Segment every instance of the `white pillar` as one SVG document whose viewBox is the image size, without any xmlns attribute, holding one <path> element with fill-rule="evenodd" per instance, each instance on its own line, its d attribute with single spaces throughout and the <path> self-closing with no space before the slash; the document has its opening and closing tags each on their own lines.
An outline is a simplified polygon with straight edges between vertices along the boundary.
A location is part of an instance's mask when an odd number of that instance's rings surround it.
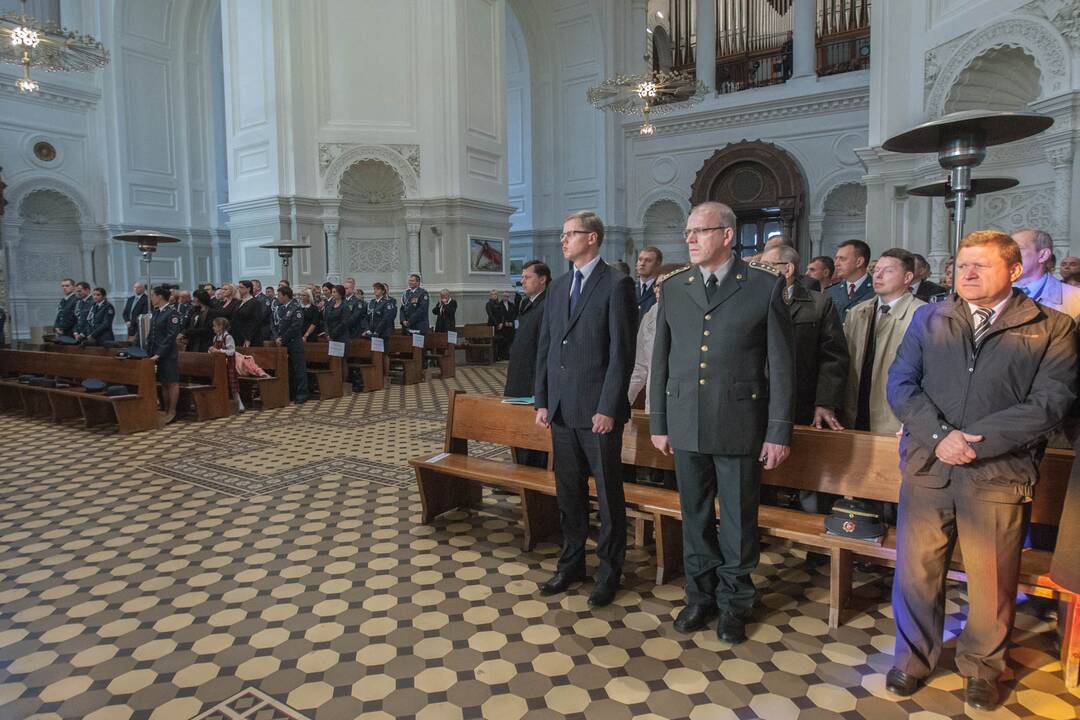
<svg viewBox="0 0 1080 720">
<path fill-rule="evenodd" d="M 1070 255 L 1071 202 L 1072 192 L 1073 154 L 1071 144 L 1067 142 L 1045 149 L 1050 164 L 1054 171 L 1054 201 L 1052 234 L 1055 254 L 1059 263 L 1063 257 Z"/>
<path fill-rule="evenodd" d="M 716 51 L 716 0 L 698 0 L 697 4 L 696 27 L 696 69 L 697 79 L 704 83 L 710 93 L 715 93 Z"/>
<path fill-rule="evenodd" d="M 420 263 L 420 222 L 409 222 L 406 223 L 407 231 L 407 236 L 408 262 L 409 274 L 421 274 Z"/>
<path fill-rule="evenodd" d="M 632 0 L 627 21 L 627 56 L 625 60 L 627 74 L 635 74 L 647 69 L 645 58 L 651 51 L 651 36 L 646 31 L 646 27 L 652 27 L 655 18 L 648 16 L 648 0 Z"/>
<path fill-rule="evenodd" d="M 794 5 L 795 16 L 794 20 L 793 77 L 811 76 L 816 74 L 816 2 L 812 0 L 795 0 Z"/>
<path fill-rule="evenodd" d="M 341 283 L 341 261 L 338 234 L 340 225 L 336 222 L 324 222 L 323 228 L 327 236 L 327 281 L 336 284 Z"/>
<path fill-rule="evenodd" d="M 942 269 L 944 261 L 949 257 L 949 235 L 951 231 L 950 214 L 946 208 L 944 200 L 940 198 L 931 198 L 931 207 L 930 249 L 927 258 L 931 268 L 931 279 L 935 279 Z"/>
</svg>

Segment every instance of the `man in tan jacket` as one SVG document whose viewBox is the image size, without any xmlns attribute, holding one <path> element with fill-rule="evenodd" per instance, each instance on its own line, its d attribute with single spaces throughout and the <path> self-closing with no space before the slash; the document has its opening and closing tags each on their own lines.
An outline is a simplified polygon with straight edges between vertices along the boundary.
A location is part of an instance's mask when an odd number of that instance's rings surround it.
<svg viewBox="0 0 1080 720">
<path fill-rule="evenodd" d="M 875 296 L 849 309 L 844 324 L 850 359 L 842 422 L 846 427 L 881 433 L 896 433 L 901 425 L 889 406 L 886 396 L 887 374 L 915 310 L 925 303 L 910 294 L 909 289 L 914 277 L 914 256 L 905 250 L 894 248 L 884 252 L 876 264 L 872 279 Z"/>
</svg>

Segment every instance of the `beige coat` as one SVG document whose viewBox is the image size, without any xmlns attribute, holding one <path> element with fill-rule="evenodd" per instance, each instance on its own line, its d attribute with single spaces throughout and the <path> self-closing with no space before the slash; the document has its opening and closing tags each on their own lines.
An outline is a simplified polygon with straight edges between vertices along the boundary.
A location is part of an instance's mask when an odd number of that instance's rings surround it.
<svg viewBox="0 0 1080 720">
<path fill-rule="evenodd" d="M 927 304 L 906 292 L 886 316 L 878 318 L 875 328 L 875 348 L 870 399 L 870 428 L 872 432 L 893 433 L 899 430 L 900 424 L 888 404 L 886 394 L 888 372 L 915 311 L 920 306 Z M 848 381 L 846 387 L 842 421 L 846 427 L 853 427 L 856 420 L 859 384 L 866 344 L 866 334 L 871 318 L 877 307 L 877 296 L 849 308 L 844 323 L 844 330 L 847 341 L 850 359 Z"/>
<path fill-rule="evenodd" d="M 650 400 L 649 375 L 655 335 L 658 310 L 655 303 L 644 315 L 637 333 L 636 344 L 635 363 L 632 373 L 628 391 L 629 402 L 633 405 L 641 391 L 645 390 L 645 412 L 648 413 L 650 408 Z"/>
</svg>

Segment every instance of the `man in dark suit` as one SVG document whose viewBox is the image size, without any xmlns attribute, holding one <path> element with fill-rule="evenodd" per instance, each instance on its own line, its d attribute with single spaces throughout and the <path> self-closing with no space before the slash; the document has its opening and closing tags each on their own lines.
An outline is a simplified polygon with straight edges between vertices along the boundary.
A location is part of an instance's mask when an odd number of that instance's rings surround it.
<svg viewBox="0 0 1080 720">
<path fill-rule="evenodd" d="M 654 286 L 659 274 L 659 270 L 663 262 L 663 254 L 659 248 L 649 246 L 640 251 L 636 263 L 637 283 L 636 283 L 638 315 L 639 324 L 649 310 L 656 302 L 656 295 L 654 291 Z"/>
<path fill-rule="evenodd" d="M 746 639 L 745 626 L 757 595 L 751 575 L 760 560 L 757 517 L 762 467 L 769 470 L 783 463 L 790 451 L 794 402 L 795 363 L 791 317 L 784 300 L 785 281 L 771 265 L 745 261 L 731 252 L 736 222 L 733 210 L 718 202 L 707 202 L 694 208 L 687 221 L 685 233 L 692 266 L 666 278 L 661 287 L 650 377 L 650 425 L 653 445 L 663 454 L 674 454 L 682 517 L 687 604 L 675 621 L 676 630 L 689 633 L 702 629 L 719 612 L 717 635 L 722 642 L 739 643 Z M 721 515 L 718 522 L 715 507 L 718 498 Z"/>
<path fill-rule="evenodd" d="M 922 254 L 913 253 L 915 264 L 915 279 L 911 287 L 911 292 L 916 298 L 925 302 L 931 302 L 931 298 L 937 298 L 948 293 L 948 289 L 930 280 L 931 269 L 928 261 Z"/>
<path fill-rule="evenodd" d="M 134 339 L 138 337 L 138 317 L 149 312 L 149 299 L 146 293 L 145 284 L 137 281 L 133 286 L 133 294 L 127 298 L 122 314 L 126 326 L 129 339 Z"/>
<path fill-rule="evenodd" d="M 841 322 L 845 319 L 848 308 L 874 296 L 872 281 L 868 271 L 871 254 L 869 246 L 861 240 L 848 240 L 839 245 L 834 260 L 835 271 L 834 277 L 839 280 L 826 291 L 832 300 Z"/>
<path fill-rule="evenodd" d="M 77 306 L 79 298 L 76 289 L 75 280 L 66 277 L 61 283 L 63 298 L 59 301 L 53 327 L 54 333 L 59 336 L 73 336 L 77 325 Z"/>
<path fill-rule="evenodd" d="M 897 565 L 892 597 L 896 629 L 894 666 L 886 676 L 886 689 L 903 698 L 912 694 L 936 666 L 942 647 L 946 575 L 955 545 L 962 552 L 967 578 L 969 606 L 966 625 L 956 641 L 956 666 L 965 679 L 965 702 L 977 710 L 993 710 L 998 702 L 997 680 L 1004 670 L 1014 616 L 1020 557 L 1048 432 L 1063 422 L 1077 395 L 1077 334 L 1071 318 L 1033 300 L 1011 285 L 1023 272 L 1020 247 L 1006 233 L 980 230 L 962 239 L 957 252 L 956 296 L 917 309 L 888 374 L 888 401 L 904 428 L 900 446 L 902 477 L 897 532 Z"/>
<path fill-rule="evenodd" d="M 504 321 L 501 332 L 501 340 L 503 349 L 504 357 L 508 359 L 515 338 L 519 309 L 517 293 L 511 292 L 504 292 L 502 300 L 500 304 L 502 309 Z"/>
<path fill-rule="evenodd" d="M 531 260 L 524 266 L 520 283 L 525 294 L 518 317 L 519 325 L 514 344 L 511 346 L 504 393 L 506 397 L 531 397 L 535 387 L 536 360 L 540 329 L 544 314 L 544 306 L 551 277 L 550 270 L 546 264 L 538 260 Z M 547 452 L 515 448 L 514 453 L 516 463 L 540 467 L 547 467 Z"/>
<path fill-rule="evenodd" d="M 604 233 L 603 223 L 595 213 L 581 210 L 565 218 L 561 238 L 563 256 L 573 264 L 573 271 L 556 279 L 550 288 L 538 342 L 535 390 L 536 423 L 551 428 L 557 496 L 564 544 L 555 575 L 539 587 L 543 596 L 563 592 L 585 574 L 585 547 L 589 522 L 589 475 L 594 478 L 598 496 L 601 525 L 597 549 L 600 566 L 595 588 L 588 600 L 590 607 L 604 607 L 613 601 L 621 580 L 626 544 L 626 520 L 621 461 L 622 427 L 631 414 L 627 394 L 634 361 L 637 312 L 632 279 L 608 266 L 599 255 Z"/>
</svg>

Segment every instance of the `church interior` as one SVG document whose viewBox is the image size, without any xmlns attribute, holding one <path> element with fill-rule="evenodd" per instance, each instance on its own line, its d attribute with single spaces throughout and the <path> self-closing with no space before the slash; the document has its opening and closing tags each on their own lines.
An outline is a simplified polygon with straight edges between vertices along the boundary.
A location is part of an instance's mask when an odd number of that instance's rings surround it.
<svg viewBox="0 0 1080 720">
<path fill-rule="evenodd" d="M 560 513 L 551 463 L 525 468 L 518 450 L 556 451 L 528 408 L 500 401 L 522 351 L 532 260 L 550 270 L 549 283 L 568 273 L 567 221 L 591 210 L 604 220 L 600 260 L 643 283 L 641 253 L 674 268 L 686 267 L 695 206 L 721 201 L 734 213 L 732 253 L 757 260 L 783 235 L 797 273 L 859 239 L 876 258 L 893 247 L 925 259 L 928 279 L 950 289 L 958 237 L 972 231 L 1044 230 L 1048 277 L 1079 285 L 1080 190 L 1080 0 L 0 0 L 0 720 L 492 719 L 888 720 L 894 718 L 1074 719 L 1080 712 L 1080 590 L 1050 573 L 1067 543 L 1024 547 L 1008 658 L 995 708 L 967 706 L 956 646 L 971 603 L 961 557 L 945 582 L 942 657 L 916 693 L 898 698 L 886 688 L 899 629 L 893 609 L 896 528 L 871 542 L 827 535 L 827 510 L 799 509 L 800 492 L 898 502 L 898 431 L 816 430 L 796 422 L 792 458 L 761 480 L 794 503 L 761 505 L 756 604 L 742 643 L 672 628 L 685 600 L 679 494 L 656 479 L 674 466 L 651 446 L 644 391 L 622 433 L 627 533 L 622 585 L 611 605 L 586 602 L 594 582 L 550 597 L 539 590 L 560 563 Z M 237 332 L 235 357 L 216 328 L 200 350 L 186 324 L 233 299 L 267 307 L 267 341 L 314 308 L 313 335 L 249 348 L 258 373 L 236 370 L 249 346 Z M 1079 498 L 1069 446 L 1050 441 L 1031 518 L 1055 532 Z M 915 127 L 969 117 L 972 147 L 903 145 Z M 359 291 L 366 332 L 336 336 L 329 325 L 338 287 Z M 155 365 L 156 317 L 180 324 L 179 383 Z M 78 283 L 104 299 L 61 344 L 59 316 Z M 594 573 L 600 519 L 593 517 L 586 573 Z M 423 325 L 408 313 L 422 291 Z M 445 325 L 443 293 L 457 308 Z"/>
</svg>

